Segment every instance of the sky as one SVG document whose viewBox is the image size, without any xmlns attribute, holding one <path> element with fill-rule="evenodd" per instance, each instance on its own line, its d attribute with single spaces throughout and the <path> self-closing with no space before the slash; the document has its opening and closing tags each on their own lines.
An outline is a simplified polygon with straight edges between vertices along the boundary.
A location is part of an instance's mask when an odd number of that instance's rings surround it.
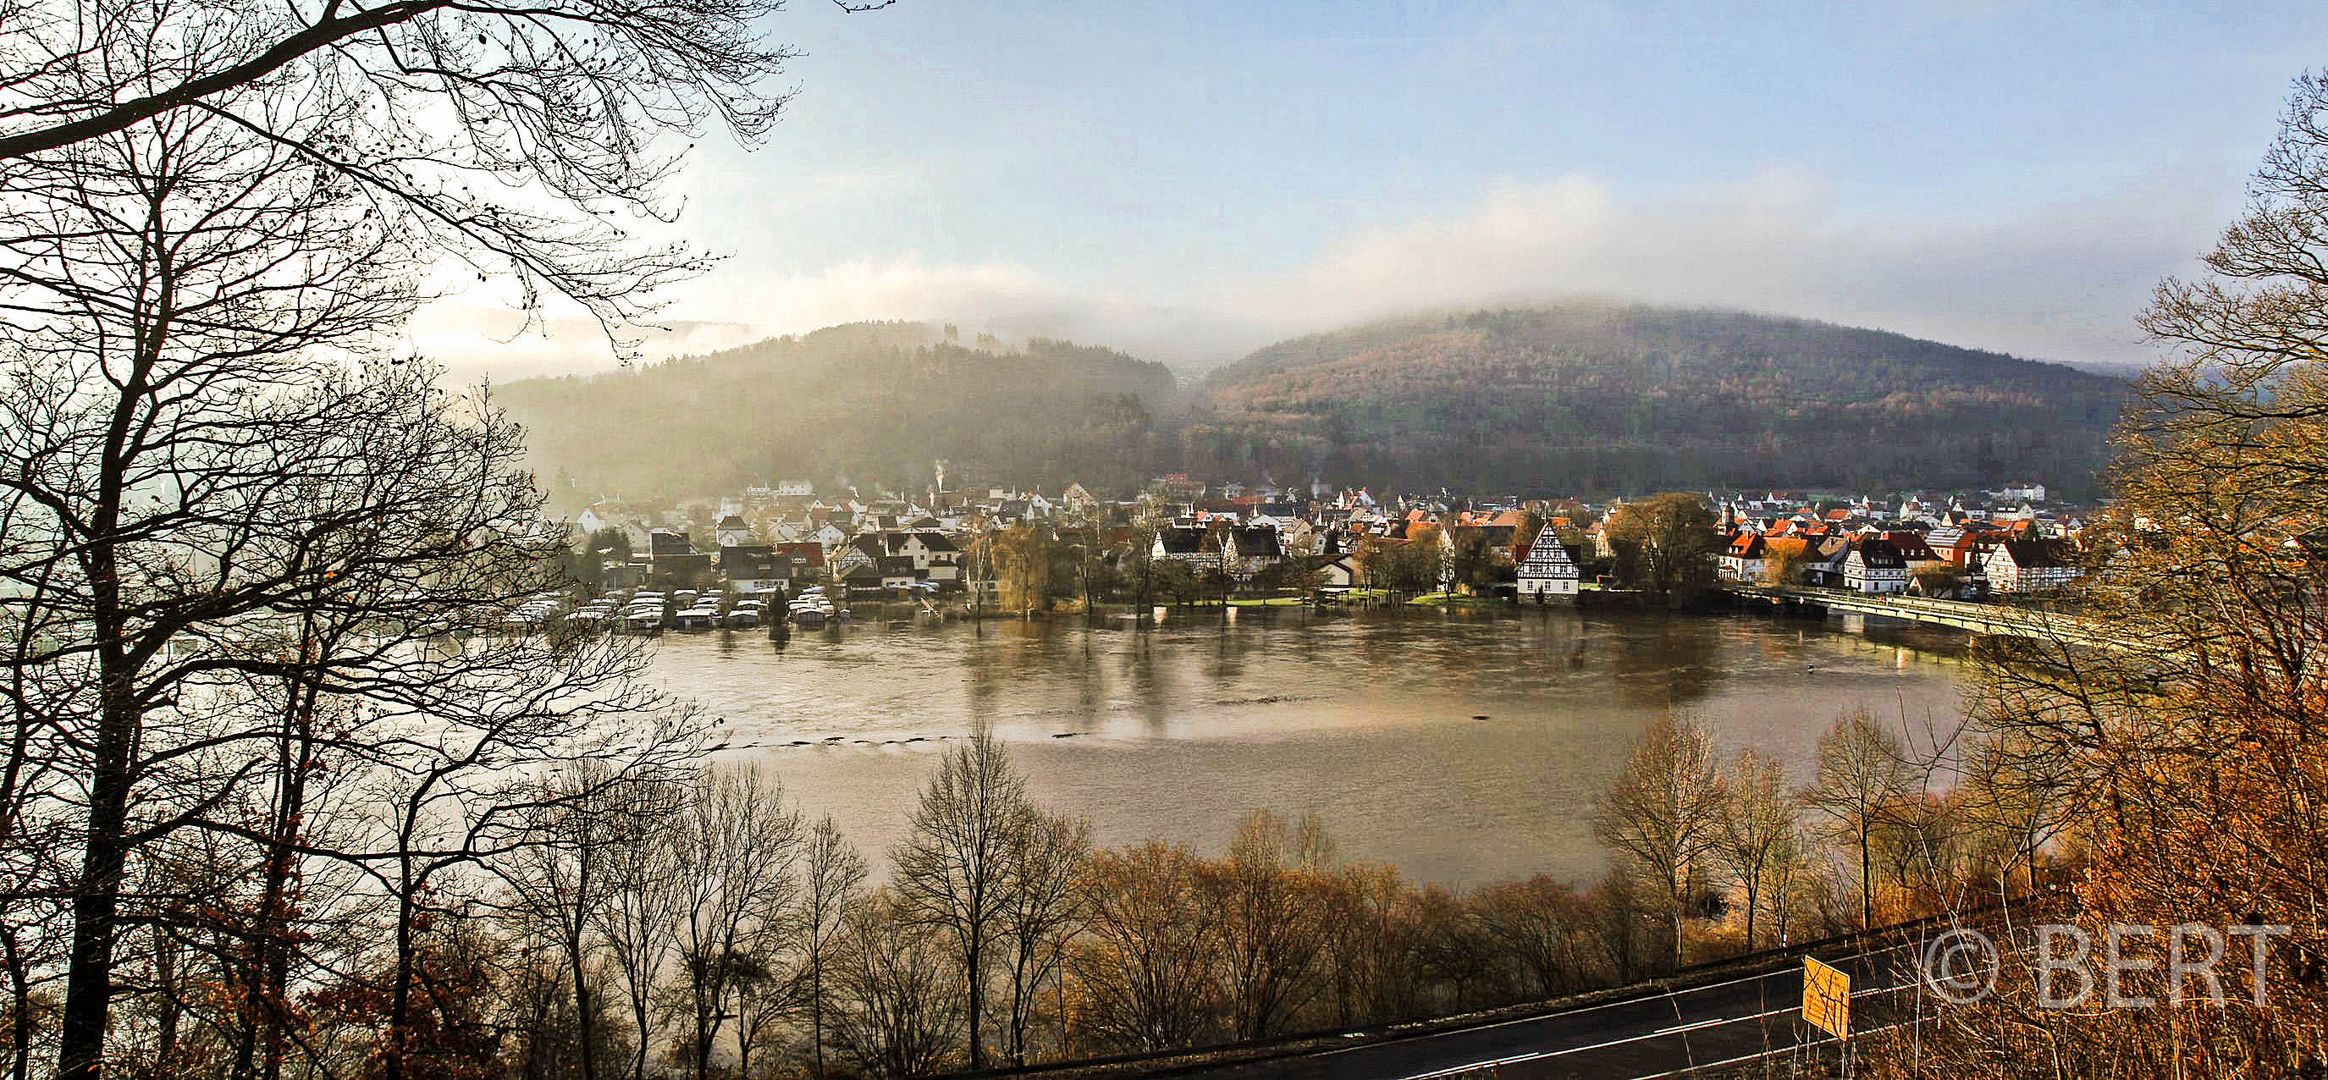
<svg viewBox="0 0 2328 1080">
<path fill-rule="evenodd" d="M 707 137 L 674 187 L 684 207 L 676 235 L 728 256 L 714 272 L 672 290 L 649 356 L 703 351 L 862 318 L 942 319 L 1005 337 L 1064 336 L 1199 370 L 1285 337 L 1419 311 L 1583 296 L 1729 307 L 1864 325 L 2046 360 L 2140 365 L 2154 356 L 2132 323 L 2160 277 L 2186 274 L 2236 213 L 2295 75 L 2328 59 L 2328 4 L 1760 3 L 974 3 L 916 0 L 852 14 L 822 0 L 796 0 L 766 30 L 802 52 L 778 83 L 796 91 L 780 125 L 754 149 Z M 456 367 L 504 377 L 611 365 L 602 337 L 572 319 L 512 340 L 488 290 L 447 296 L 415 321 L 414 344 Z"/>
</svg>

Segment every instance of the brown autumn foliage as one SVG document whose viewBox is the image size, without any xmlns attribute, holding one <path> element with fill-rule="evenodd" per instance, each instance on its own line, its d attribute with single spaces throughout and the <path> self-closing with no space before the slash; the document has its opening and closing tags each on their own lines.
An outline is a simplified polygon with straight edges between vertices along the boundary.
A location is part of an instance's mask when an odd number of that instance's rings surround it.
<svg viewBox="0 0 2328 1080">
<path fill-rule="evenodd" d="M 2091 547 L 2104 556 L 2079 599 L 2102 640 L 2019 643 L 1993 653 L 1987 718 L 2008 741 L 2009 788 L 2050 787 L 2072 798 L 2055 850 L 2082 855 L 2075 879 L 2076 922 L 2098 941 L 2110 925 L 2289 928 L 2267 951 L 2261 987 L 2251 986 L 2248 940 L 2231 937 L 2223 1005 L 2198 990 L 2175 1001 L 2159 969 L 2129 976 L 2127 993 L 2159 999 L 2149 1006 L 2049 1008 L 2037 997 L 2026 956 L 2009 954 L 1998 994 L 1982 1004 L 1948 1010 L 1925 1033 L 1920 1052 L 1884 1055 L 1890 1072 L 1934 1076 L 2035 1074 L 2084 1077 L 2319 1075 L 2328 1065 L 2328 980 L 2320 952 L 2328 899 L 2328 832 L 2320 808 L 2328 794 L 2328 612 L 2322 527 L 2328 512 L 2328 288 L 2328 80 L 2309 74 L 2297 82 L 2280 134 L 2253 182 L 2250 212 L 2224 232 L 2201 281 L 2162 283 L 2142 323 L 2178 355 L 2141 379 L 2141 406 L 2119 430 L 2118 500 Z M 2155 932 L 2135 958 L 2160 962 Z"/>
</svg>

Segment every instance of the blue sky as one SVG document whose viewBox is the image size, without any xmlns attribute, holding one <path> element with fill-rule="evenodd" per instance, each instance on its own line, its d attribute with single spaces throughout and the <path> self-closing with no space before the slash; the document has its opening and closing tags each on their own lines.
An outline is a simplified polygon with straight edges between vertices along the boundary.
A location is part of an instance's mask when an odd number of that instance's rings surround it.
<svg viewBox="0 0 2328 1080">
<path fill-rule="evenodd" d="M 1219 362 L 1278 337 L 1406 311 L 1581 294 L 1742 307 L 1873 325 L 2041 358 L 2136 363 L 2148 356 L 2130 321 L 2160 275 L 2186 272 L 2234 212 L 2293 76 L 2328 59 L 2328 5 L 2250 3 L 2204 6 L 1969 4 L 975 4 L 921 0 L 851 15 L 818 0 L 797 0 L 768 30 L 805 51 L 785 77 L 799 92 L 771 139 L 750 153 L 711 139 L 683 179 L 683 236 L 733 256 L 716 273 L 675 291 L 668 314 L 685 332 L 657 345 L 690 350 L 866 317 L 945 318 L 1012 337 L 1043 333 L 1106 343 L 1190 367 Z M 503 351 L 511 368 L 601 363 L 589 335 L 568 329 Z M 428 322 L 431 348 L 465 355 L 473 346 L 441 315 Z"/>
</svg>

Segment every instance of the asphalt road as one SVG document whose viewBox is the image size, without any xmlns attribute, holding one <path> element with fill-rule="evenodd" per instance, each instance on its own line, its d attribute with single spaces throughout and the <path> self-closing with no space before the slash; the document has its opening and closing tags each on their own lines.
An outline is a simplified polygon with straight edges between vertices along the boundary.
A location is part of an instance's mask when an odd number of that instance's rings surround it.
<svg viewBox="0 0 2328 1080">
<path fill-rule="evenodd" d="M 1556 1013 L 1270 1060 L 1249 1062 L 1184 1074 L 1227 1080 L 1301 1080 L 1416 1080 L 1476 1073 L 1500 1078 L 1647 1078 L 1748 1061 L 1826 1037 L 1800 1024 L 1801 968 L 1799 961 L 1788 967 L 1676 991 L 1580 1007 Z M 1914 953 L 1900 947 L 1831 962 L 1852 975 L 1854 1032 L 1894 1024 L 1912 1010 L 1916 970 Z"/>
</svg>

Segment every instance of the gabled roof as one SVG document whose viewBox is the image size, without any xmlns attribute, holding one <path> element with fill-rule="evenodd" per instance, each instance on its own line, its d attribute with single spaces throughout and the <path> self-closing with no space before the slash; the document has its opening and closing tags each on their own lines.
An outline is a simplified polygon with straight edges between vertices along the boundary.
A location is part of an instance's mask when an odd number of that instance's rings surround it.
<svg viewBox="0 0 2328 1080">
<path fill-rule="evenodd" d="M 2022 569 L 2053 568 L 2074 566 L 2073 554 L 2066 543 L 2050 539 L 2014 539 L 2002 540 L 1997 546 L 1997 550 L 2010 558 L 2014 565 Z"/>
<path fill-rule="evenodd" d="M 1902 559 L 1911 562 L 1925 562 L 1938 561 L 1939 557 L 1926 543 L 1922 535 L 1909 531 L 1895 531 L 1883 533 L 1882 540 L 1896 548 Z"/>
<path fill-rule="evenodd" d="M 1241 558 L 1282 558 L 1283 550 L 1277 530 L 1267 526 L 1248 526 L 1232 529 L 1228 535 L 1228 541 L 1233 551 Z"/>
<path fill-rule="evenodd" d="M 1518 570 L 1519 576 L 1536 578 L 1553 577 L 1576 577 L 1578 572 L 1570 555 L 1558 539 L 1554 527 L 1548 523 L 1539 532 Z"/>
<path fill-rule="evenodd" d="M 1173 526 L 1159 530 L 1158 540 L 1166 554 L 1200 554 L 1204 548 L 1207 530 L 1199 527 Z"/>
<path fill-rule="evenodd" d="M 1879 538 L 1866 538 L 1856 541 L 1850 549 L 1856 553 L 1863 567 L 1867 569 L 1896 570 L 1906 569 L 1906 562 L 1899 549 L 1889 542 Z"/>
</svg>

